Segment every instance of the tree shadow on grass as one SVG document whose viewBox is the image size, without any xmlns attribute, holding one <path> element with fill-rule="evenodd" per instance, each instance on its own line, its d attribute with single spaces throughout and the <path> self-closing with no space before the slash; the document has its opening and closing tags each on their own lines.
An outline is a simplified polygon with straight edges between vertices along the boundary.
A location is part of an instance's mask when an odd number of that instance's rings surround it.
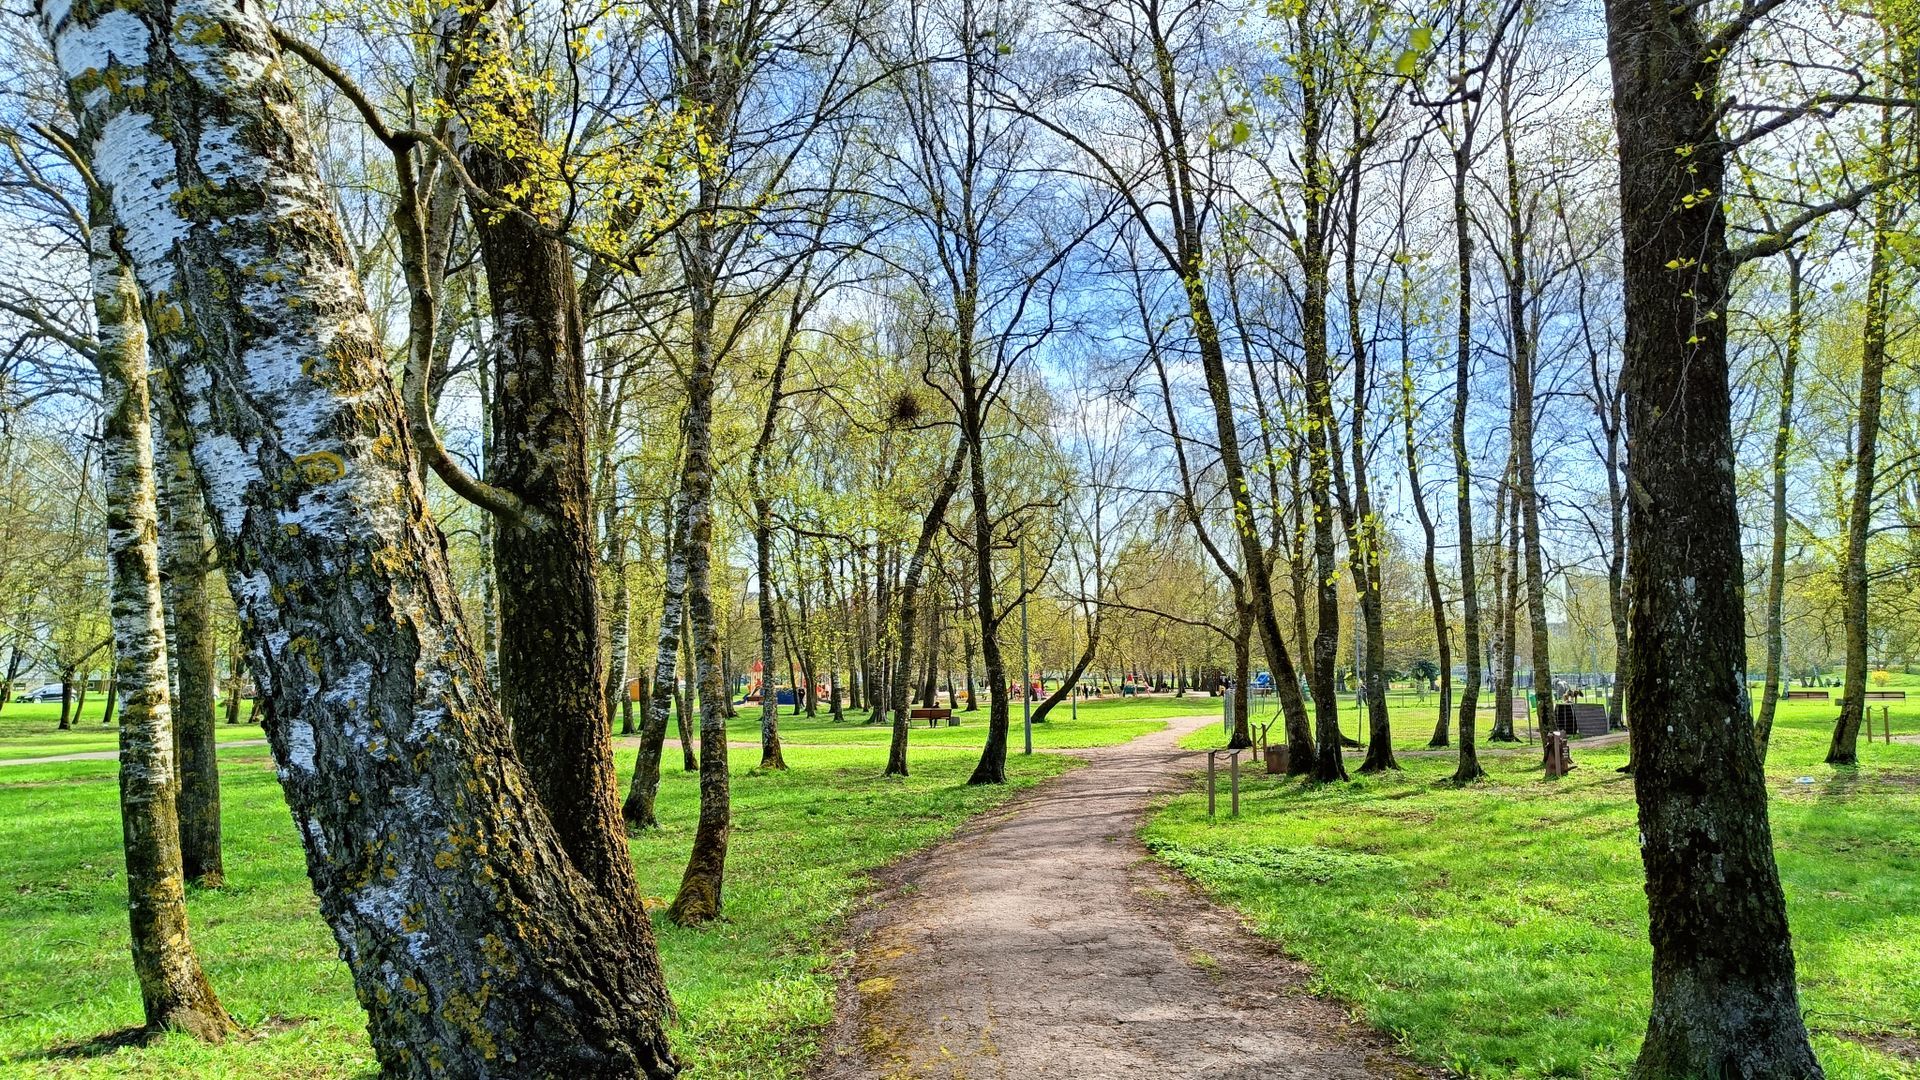
<svg viewBox="0 0 1920 1080">
<path fill-rule="evenodd" d="M 144 1046 L 154 1038 L 155 1034 L 142 1026 L 132 1026 L 82 1040 L 54 1045 L 43 1050 L 19 1055 L 15 1061 L 42 1060 L 78 1060 L 99 1057 L 126 1049 Z"/>
<path fill-rule="evenodd" d="M 101 1057 L 125 1050 L 143 1048 L 168 1034 L 135 1025 L 79 1040 L 56 1044 L 47 1048 L 19 1053 L 8 1059 L 9 1064 L 37 1061 L 78 1061 Z M 293 1029 L 311 1021 L 313 1017 L 285 1017 L 269 1015 L 256 1024 L 242 1028 L 231 1036 L 234 1041 L 252 1041 Z M 378 1075 L 377 1070 L 355 1080 L 370 1080 Z"/>
</svg>

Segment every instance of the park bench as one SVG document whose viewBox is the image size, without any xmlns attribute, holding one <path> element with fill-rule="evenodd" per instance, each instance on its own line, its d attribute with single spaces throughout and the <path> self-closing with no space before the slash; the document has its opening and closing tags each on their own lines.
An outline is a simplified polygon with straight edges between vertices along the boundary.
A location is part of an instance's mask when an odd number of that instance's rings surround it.
<svg viewBox="0 0 1920 1080">
<path fill-rule="evenodd" d="M 1830 691 L 1823 689 L 1816 690 L 1812 689 L 1787 689 L 1784 694 L 1785 700 L 1814 700 L 1825 701 L 1830 699 Z"/>
<path fill-rule="evenodd" d="M 1869 701 L 1907 701 L 1907 692 L 1903 690 L 1864 690 L 1859 697 Z M 1847 705 L 1847 700 L 1840 698 L 1839 705 L 1843 710 Z"/>
<path fill-rule="evenodd" d="M 930 728 L 937 728 L 942 720 L 946 720 L 949 726 L 959 726 L 959 720 L 953 716 L 952 710 L 947 708 L 912 708 L 910 712 L 910 719 L 914 721 L 927 720 Z"/>
<path fill-rule="evenodd" d="M 1611 727 L 1606 709 L 1603 705 L 1587 703 L 1563 703 L 1555 706 L 1553 729 L 1571 736 L 1594 736 L 1607 734 Z"/>
</svg>

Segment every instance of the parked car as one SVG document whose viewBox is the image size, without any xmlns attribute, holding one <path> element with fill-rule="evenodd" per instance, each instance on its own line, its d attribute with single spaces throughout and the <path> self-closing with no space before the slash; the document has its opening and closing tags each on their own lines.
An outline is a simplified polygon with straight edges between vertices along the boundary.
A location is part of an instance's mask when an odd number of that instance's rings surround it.
<svg viewBox="0 0 1920 1080">
<path fill-rule="evenodd" d="M 49 683 L 41 686 L 22 696 L 20 700 L 31 703 L 59 702 L 62 698 L 62 686 L 58 683 Z"/>
</svg>

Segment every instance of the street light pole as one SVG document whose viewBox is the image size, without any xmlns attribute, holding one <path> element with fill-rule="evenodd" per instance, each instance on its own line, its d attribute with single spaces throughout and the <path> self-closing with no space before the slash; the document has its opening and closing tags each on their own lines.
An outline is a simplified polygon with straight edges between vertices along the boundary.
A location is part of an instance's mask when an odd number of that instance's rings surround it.
<svg viewBox="0 0 1920 1080">
<path fill-rule="evenodd" d="M 1027 567 L 1024 533 L 1019 542 L 1019 568 L 1021 592 L 1020 610 L 1021 618 L 1021 644 L 1023 667 L 1022 701 L 1023 705 L 1024 753 L 1030 755 L 1033 749 L 1032 734 L 1032 685 L 1029 643 Z"/>
<path fill-rule="evenodd" d="M 1077 603 L 1068 608 L 1068 618 L 1070 638 L 1070 646 L 1068 658 L 1069 664 L 1068 675 L 1077 667 L 1077 626 L 1075 620 L 1075 608 Z M 1069 693 L 1071 719 L 1077 721 L 1078 684 L 1067 688 Z"/>
</svg>

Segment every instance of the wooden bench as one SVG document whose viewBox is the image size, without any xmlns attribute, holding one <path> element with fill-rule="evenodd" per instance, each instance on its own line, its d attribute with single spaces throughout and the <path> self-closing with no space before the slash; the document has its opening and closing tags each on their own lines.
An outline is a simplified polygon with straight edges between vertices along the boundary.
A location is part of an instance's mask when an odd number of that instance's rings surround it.
<svg viewBox="0 0 1920 1080">
<path fill-rule="evenodd" d="M 1587 736 L 1606 735 L 1610 729 L 1610 723 L 1606 708 L 1602 705 L 1587 703 L 1563 703 L 1555 706 L 1553 729 L 1568 735 Z"/>
<path fill-rule="evenodd" d="M 1784 692 L 1784 700 L 1811 700 L 1826 701 L 1830 699 L 1830 691 L 1825 689 L 1789 689 Z"/>
<path fill-rule="evenodd" d="M 1869 701 L 1907 701 L 1907 692 L 1903 690 L 1864 690 L 1859 697 Z M 1847 705 L 1847 700 L 1840 698 L 1839 705 L 1843 710 Z"/>
<path fill-rule="evenodd" d="M 949 726 L 959 726 L 959 720 L 953 717 L 952 710 L 947 708 L 912 708 L 910 712 L 910 719 L 914 721 L 927 720 L 930 728 L 937 728 L 942 720 L 947 721 Z"/>
</svg>

